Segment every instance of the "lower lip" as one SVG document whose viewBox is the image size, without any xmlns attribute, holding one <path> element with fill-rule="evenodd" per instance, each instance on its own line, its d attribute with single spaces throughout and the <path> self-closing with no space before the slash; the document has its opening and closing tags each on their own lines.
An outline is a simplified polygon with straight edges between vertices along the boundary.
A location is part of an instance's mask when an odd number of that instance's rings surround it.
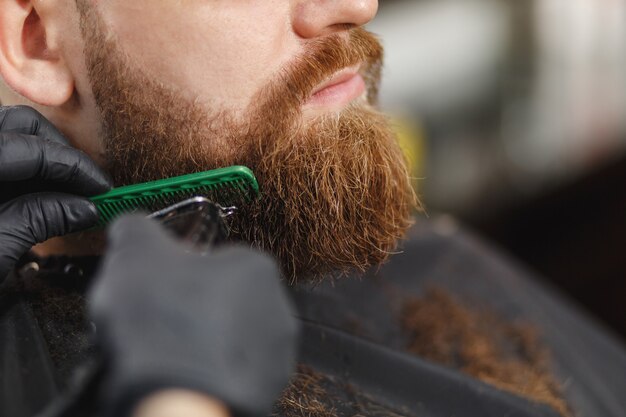
<svg viewBox="0 0 626 417">
<path fill-rule="evenodd" d="M 365 90 L 365 83 L 363 77 L 359 74 L 355 74 L 354 76 L 341 83 L 329 86 L 317 92 L 307 101 L 306 106 L 319 107 L 343 107 L 362 95 Z"/>
</svg>

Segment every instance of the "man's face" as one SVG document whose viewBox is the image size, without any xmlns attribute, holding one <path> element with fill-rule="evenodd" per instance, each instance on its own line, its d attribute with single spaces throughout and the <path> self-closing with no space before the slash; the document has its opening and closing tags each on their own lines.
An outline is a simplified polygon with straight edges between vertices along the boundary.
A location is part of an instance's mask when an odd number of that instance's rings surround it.
<svg viewBox="0 0 626 417">
<path fill-rule="evenodd" d="M 106 165 L 118 184 L 133 183 L 237 164 L 249 166 L 258 177 L 262 196 L 257 203 L 241 208 L 233 223 L 234 236 L 276 254 L 289 278 L 362 269 L 385 259 L 407 227 L 414 199 L 403 159 L 385 117 L 374 110 L 383 49 L 375 38 L 358 26 L 371 18 L 376 4 L 371 1 L 304 1 L 160 0 L 127 2 L 112 0 L 99 5 L 87 0 L 79 0 L 88 81 L 101 117 L 101 134 Z"/>
<path fill-rule="evenodd" d="M 344 37 L 348 34 L 346 28 L 359 26 L 373 19 L 377 8 L 377 0 L 262 0 L 133 0 L 109 0 L 103 1 L 77 0 L 97 10 L 108 33 L 115 38 L 121 52 L 132 58 L 132 63 L 148 77 L 176 90 L 185 99 L 213 109 L 226 109 L 240 114 L 253 103 L 253 97 L 271 80 L 295 59 L 310 50 L 311 44 L 334 33 Z M 308 117 L 341 108 L 358 93 L 358 86 L 353 85 L 351 90 L 308 105 L 303 109 Z"/>
</svg>

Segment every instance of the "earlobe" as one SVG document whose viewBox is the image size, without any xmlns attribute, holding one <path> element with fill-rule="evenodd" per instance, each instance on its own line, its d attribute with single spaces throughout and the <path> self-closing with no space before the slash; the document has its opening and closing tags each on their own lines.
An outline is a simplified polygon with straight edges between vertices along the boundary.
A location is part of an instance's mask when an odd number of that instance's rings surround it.
<svg viewBox="0 0 626 417">
<path fill-rule="evenodd" d="M 6 84 L 20 95 L 34 103 L 46 106 L 61 106 L 71 99 L 74 89 L 74 82 L 73 75 L 59 52 L 54 25 L 58 24 L 46 14 L 45 3 L 25 0 L 0 0 L 0 63 L 0 74 Z"/>
</svg>

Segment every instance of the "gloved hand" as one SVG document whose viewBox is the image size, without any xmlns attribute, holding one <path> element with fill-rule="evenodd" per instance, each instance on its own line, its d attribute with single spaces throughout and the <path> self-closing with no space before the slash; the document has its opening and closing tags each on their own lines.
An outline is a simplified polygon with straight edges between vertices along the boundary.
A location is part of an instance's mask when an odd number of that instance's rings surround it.
<svg viewBox="0 0 626 417">
<path fill-rule="evenodd" d="M 128 415 L 140 399 L 160 389 L 179 388 L 199 391 L 225 403 L 236 416 L 265 416 L 288 381 L 294 365 L 297 329 L 291 306 L 279 280 L 279 268 L 267 255 L 242 247 L 220 247 L 213 253 L 203 256 L 188 251 L 184 245 L 174 241 L 158 224 L 137 215 L 120 218 L 110 229 L 108 250 L 96 282 L 89 294 L 90 313 L 96 326 L 97 341 L 104 354 L 105 368 L 102 396 L 106 415 L 123 417 Z"/>
<path fill-rule="evenodd" d="M 54 237 L 88 228 L 97 222 L 98 216 L 95 206 L 82 196 L 96 195 L 112 188 L 110 180 L 85 153 L 71 147 L 58 130 L 38 112 L 28 107 L 19 106 L 15 107 L 0 107 L 0 282 L 4 279 L 17 260 L 35 244 Z"/>
</svg>

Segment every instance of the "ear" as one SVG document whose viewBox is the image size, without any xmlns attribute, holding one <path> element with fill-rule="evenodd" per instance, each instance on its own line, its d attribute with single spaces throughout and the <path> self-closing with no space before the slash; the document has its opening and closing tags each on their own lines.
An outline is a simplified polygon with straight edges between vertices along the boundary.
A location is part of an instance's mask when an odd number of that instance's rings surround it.
<svg viewBox="0 0 626 417">
<path fill-rule="evenodd" d="M 59 36 L 60 30 L 58 16 L 53 13 L 54 1 L 21 0 L 0 0 L 0 70 L 0 75 L 8 86 L 30 101 L 45 106 L 61 106 L 71 99 L 74 89 L 74 79 L 59 50 Z"/>
</svg>

